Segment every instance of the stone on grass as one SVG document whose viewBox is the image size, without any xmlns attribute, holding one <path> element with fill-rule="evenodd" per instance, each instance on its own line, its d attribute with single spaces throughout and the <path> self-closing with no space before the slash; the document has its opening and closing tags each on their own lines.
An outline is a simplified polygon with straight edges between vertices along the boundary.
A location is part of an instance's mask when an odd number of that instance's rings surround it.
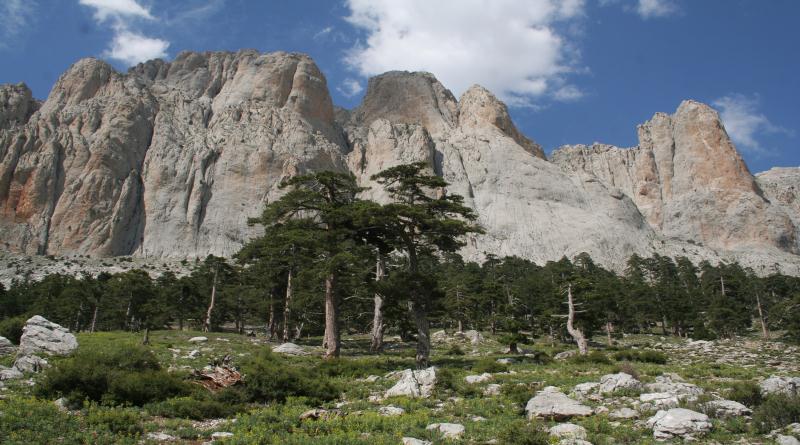
<svg viewBox="0 0 800 445">
<path fill-rule="evenodd" d="M 509 365 L 513 363 L 514 361 L 513 359 L 509 358 L 500 358 L 496 360 L 497 363 L 505 365 Z"/>
<path fill-rule="evenodd" d="M 609 418 L 616 420 L 623 420 L 634 419 L 639 417 L 639 413 L 635 410 L 630 408 L 624 407 L 613 411 L 609 413 Z"/>
<path fill-rule="evenodd" d="M 431 442 L 418 439 L 409 437 L 403 437 L 402 440 L 402 445 L 432 445 L 432 443 Z"/>
<path fill-rule="evenodd" d="M 676 395 L 669 393 L 646 393 L 640 395 L 639 400 L 641 402 L 640 411 L 646 411 L 654 409 L 660 410 L 661 409 L 668 409 L 677 407 L 679 403 L 679 399 Z"/>
<path fill-rule="evenodd" d="M 67 355 L 73 351 L 79 346 L 76 337 L 67 329 L 40 316 L 36 315 L 26 321 L 20 341 L 18 356 L 26 356 L 39 354 L 56 355 Z"/>
<path fill-rule="evenodd" d="M 235 436 L 234 435 L 234 434 L 230 432 L 215 432 L 211 434 L 211 439 L 214 440 L 218 440 L 227 438 Z"/>
<path fill-rule="evenodd" d="M 748 416 L 752 414 L 752 410 L 746 406 L 738 402 L 730 400 L 716 400 L 705 403 L 704 407 L 706 412 L 714 417 L 721 418 L 726 418 Z"/>
<path fill-rule="evenodd" d="M 293 343 L 284 343 L 280 345 L 273 348 L 273 352 L 289 355 L 300 356 L 304 356 L 309 354 L 301 347 Z"/>
<path fill-rule="evenodd" d="M 403 408 L 394 406 L 389 404 L 388 406 L 384 406 L 379 409 L 379 414 L 383 416 L 391 417 L 395 416 L 399 416 L 405 413 L 405 411 Z"/>
<path fill-rule="evenodd" d="M 800 445 L 800 440 L 799 440 L 793 436 L 783 435 L 778 434 L 780 435 L 777 435 L 775 441 L 777 445 Z"/>
<path fill-rule="evenodd" d="M 528 402 L 525 409 L 528 418 L 552 418 L 558 421 L 565 420 L 573 417 L 586 416 L 593 414 L 593 410 L 589 407 L 575 400 L 570 398 L 555 387 L 550 386 L 545 388 L 537 393 L 535 397 L 531 398 Z"/>
<path fill-rule="evenodd" d="M 486 396 L 495 396 L 500 395 L 501 391 L 501 385 L 499 384 L 488 384 L 482 393 Z"/>
<path fill-rule="evenodd" d="M 576 385 L 573 389 L 573 395 L 580 399 L 586 398 L 590 394 L 594 393 L 601 384 L 597 382 L 587 382 Z"/>
<path fill-rule="evenodd" d="M 481 333 L 475 330 L 468 330 L 463 333 L 463 334 L 470 342 L 471 344 L 476 345 L 482 342 L 483 342 L 484 338 Z"/>
<path fill-rule="evenodd" d="M 14 354 L 16 351 L 16 347 L 11 341 L 4 337 L 0 336 L 0 356 Z"/>
<path fill-rule="evenodd" d="M 563 439 L 559 441 L 557 445 L 592 445 L 592 443 L 582 439 Z"/>
<path fill-rule="evenodd" d="M 198 337 L 193 337 L 188 340 L 188 342 L 193 343 L 204 343 L 208 341 L 208 338 L 204 336 L 196 336 Z"/>
<path fill-rule="evenodd" d="M 583 427 L 575 424 L 569 423 L 564 423 L 553 426 L 549 430 L 550 436 L 556 437 L 560 439 L 585 439 L 587 435 L 587 430 Z"/>
<path fill-rule="evenodd" d="M 0 365 L 0 381 L 18 379 L 23 377 L 23 374 L 17 369 L 13 367 L 11 368 L 7 368 Z"/>
<path fill-rule="evenodd" d="M 149 432 L 146 436 L 146 440 L 152 440 L 162 442 L 171 441 L 175 441 L 179 439 L 174 436 L 161 432 Z"/>
<path fill-rule="evenodd" d="M 568 359 L 578 354 L 578 352 L 574 350 L 570 350 L 568 351 L 564 351 L 559 353 L 554 356 L 554 359 L 559 361 Z"/>
<path fill-rule="evenodd" d="M 623 372 L 613 374 L 603 375 L 600 380 L 599 392 L 602 394 L 612 394 L 621 390 L 625 390 L 638 391 L 642 389 L 642 383 L 631 375 Z"/>
<path fill-rule="evenodd" d="M 705 391 L 696 385 L 673 379 L 672 374 L 664 374 L 666 375 L 657 376 L 655 382 L 645 385 L 645 389 L 651 393 L 669 393 L 674 395 L 680 400 L 687 400 L 691 401 L 696 400 L 697 396 L 702 395 Z"/>
<path fill-rule="evenodd" d="M 465 431 L 465 427 L 461 424 L 449 423 L 435 423 L 427 426 L 426 429 L 429 430 L 439 431 L 444 439 L 455 439 L 459 438 L 463 435 Z"/>
<path fill-rule="evenodd" d="M 436 381 L 436 367 L 432 367 L 422 370 L 416 370 L 406 369 L 401 372 L 399 381 L 384 394 L 385 397 L 401 396 L 416 397 L 421 397 L 425 398 L 430 396 Z"/>
<path fill-rule="evenodd" d="M 667 440 L 676 437 L 687 439 L 691 439 L 711 431 L 712 425 L 707 415 L 683 408 L 674 408 L 672 409 L 659 411 L 647 421 L 647 425 L 653 429 L 653 435 L 656 440 Z"/>
<path fill-rule="evenodd" d="M 15 360 L 13 368 L 21 372 L 32 372 L 34 373 L 39 372 L 49 367 L 49 364 L 47 360 L 42 358 L 35 355 L 23 355 L 25 356 L 20 356 Z"/>
<path fill-rule="evenodd" d="M 469 375 L 465 377 L 465 381 L 470 384 L 481 383 L 488 381 L 492 379 L 492 375 L 489 373 L 482 373 L 484 374 L 476 375 Z"/>
<path fill-rule="evenodd" d="M 771 376 L 760 383 L 760 387 L 762 395 L 779 394 L 783 394 L 791 397 L 794 396 L 800 395 L 800 377 Z"/>
</svg>

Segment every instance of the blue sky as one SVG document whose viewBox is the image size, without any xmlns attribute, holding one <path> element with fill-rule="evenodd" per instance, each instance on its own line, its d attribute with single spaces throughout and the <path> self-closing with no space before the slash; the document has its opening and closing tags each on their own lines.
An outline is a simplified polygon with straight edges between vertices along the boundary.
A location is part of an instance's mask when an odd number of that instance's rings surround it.
<svg viewBox="0 0 800 445">
<path fill-rule="evenodd" d="M 709 103 L 721 111 L 725 125 L 754 173 L 775 166 L 800 166 L 800 59 L 797 47 L 800 42 L 800 0 L 392 0 L 0 0 L 0 83 L 27 82 L 37 98 L 45 98 L 58 76 L 77 59 L 90 56 L 106 59 L 122 72 L 139 61 L 154 57 L 170 59 L 183 50 L 234 50 L 249 48 L 310 53 L 326 75 L 335 103 L 349 108 L 359 104 L 368 76 L 392 69 L 432 71 L 457 96 L 472 84 L 481 83 L 511 105 L 511 113 L 521 130 L 549 150 L 564 144 L 601 142 L 622 146 L 636 145 L 636 127 L 658 111 L 673 112 L 682 99 L 690 98 Z"/>
</svg>

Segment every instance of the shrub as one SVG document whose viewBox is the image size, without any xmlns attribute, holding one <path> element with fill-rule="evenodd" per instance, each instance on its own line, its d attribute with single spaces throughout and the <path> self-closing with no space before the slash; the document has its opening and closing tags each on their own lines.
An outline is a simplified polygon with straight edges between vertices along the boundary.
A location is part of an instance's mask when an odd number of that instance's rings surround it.
<svg viewBox="0 0 800 445">
<path fill-rule="evenodd" d="M 630 375 L 637 379 L 641 378 L 638 371 L 630 362 L 624 362 L 616 367 L 616 372 L 622 372 Z"/>
<path fill-rule="evenodd" d="M 525 406 L 530 399 L 534 396 L 538 385 L 534 384 L 529 385 L 527 384 L 504 384 L 501 388 L 501 394 L 502 394 L 510 399 L 521 408 Z"/>
<path fill-rule="evenodd" d="M 18 345 L 21 338 L 24 325 L 27 320 L 24 316 L 19 316 L 10 318 L 0 321 L 0 336 L 7 338 L 9 340 L 16 345 Z"/>
<path fill-rule="evenodd" d="M 546 445 L 550 444 L 549 434 L 536 426 L 535 424 L 528 424 L 520 421 L 517 425 L 514 425 L 508 428 L 504 428 L 498 439 L 501 445 Z"/>
<path fill-rule="evenodd" d="M 113 345 L 104 349 L 80 350 L 74 355 L 58 362 L 46 371 L 36 388 L 37 394 L 52 398 L 65 396 L 69 405 L 76 408 L 84 399 L 112 406 L 121 405 L 135 405 L 140 406 L 149 402 L 161 400 L 188 393 L 189 386 L 178 377 L 161 369 L 155 356 L 146 348 L 139 346 L 121 345 Z"/>
<path fill-rule="evenodd" d="M 784 395 L 775 394 L 767 397 L 764 400 L 754 411 L 753 418 L 753 423 L 756 429 L 761 433 L 767 433 L 775 429 L 781 428 L 796 422 L 800 422 L 800 397 L 795 396 L 791 397 Z"/>
<path fill-rule="evenodd" d="M 445 355 L 464 356 L 465 352 L 457 345 L 451 345 L 449 349 L 445 352 Z"/>
<path fill-rule="evenodd" d="M 236 390 L 242 391 L 245 399 L 252 402 L 283 402 L 289 397 L 307 397 L 311 405 L 335 399 L 339 396 L 340 390 L 332 382 L 330 378 L 315 368 L 292 366 L 281 357 L 280 358 L 266 349 L 259 354 L 243 364 L 242 369 L 244 385 Z"/>
<path fill-rule="evenodd" d="M 751 408 L 753 408 L 761 404 L 763 398 L 761 393 L 760 386 L 752 382 L 737 382 L 727 391 L 726 398 L 743 404 Z"/>
<path fill-rule="evenodd" d="M 507 365 L 502 364 L 491 358 L 485 358 L 478 361 L 472 366 L 471 371 L 477 373 L 495 373 L 507 371 Z"/>
<path fill-rule="evenodd" d="M 142 418 L 138 410 L 127 408 L 116 407 L 112 408 L 99 406 L 93 403 L 86 406 L 85 420 L 87 424 L 95 430 L 99 428 L 106 429 L 115 434 L 136 435 L 143 433 L 143 427 Z"/>
<path fill-rule="evenodd" d="M 576 355 L 570 358 L 569 361 L 575 364 L 611 364 L 611 362 L 607 355 L 599 351 L 593 351 L 585 355 Z"/>
<path fill-rule="evenodd" d="M 173 418 L 185 418 L 198 420 L 214 418 L 224 418 L 236 414 L 240 409 L 242 405 L 234 404 L 229 404 L 222 401 L 210 399 L 200 399 L 189 397 L 178 397 L 163 401 L 149 404 L 144 407 L 149 414 L 159 416 Z"/>
<path fill-rule="evenodd" d="M 655 351 L 648 350 L 642 351 L 625 350 L 625 351 L 616 352 L 613 356 L 616 361 L 623 361 L 638 362 L 660 364 L 666 364 L 667 360 L 666 356 L 662 353 Z"/>
</svg>

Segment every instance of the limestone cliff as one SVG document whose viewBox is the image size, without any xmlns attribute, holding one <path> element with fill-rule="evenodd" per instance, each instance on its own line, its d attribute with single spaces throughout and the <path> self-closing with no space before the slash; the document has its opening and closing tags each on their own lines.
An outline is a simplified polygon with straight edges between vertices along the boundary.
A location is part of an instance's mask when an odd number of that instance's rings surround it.
<svg viewBox="0 0 800 445">
<path fill-rule="evenodd" d="M 474 86 L 457 99 L 429 73 L 391 72 L 371 79 L 362 104 L 353 110 L 334 109 L 324 76 L 310 58 L 301 54 L 244 52 L 180 53 L 172 63 L 158 60 L 140 64 L 123 75 L 97 59 L 82 59 L 63 74 L 44 103 L 36 102 L 25 85 L 0 86 L 0 238 L 6 251 L 34 253 L 184 257 L 233 254 L 254 232 L 245 222 L 279 195 L 279 181 L 305 171 L 322 170 L 351 171 L 368 190 L 364 196 L 385 202 L 387 196 L 369 180 L 370 176 L 392 165 L 422 160 L 451 184 L 446 192 L 462 194 L 478 214 L 487 234 L 471 238 L 464 253 L 477 260 L 486 253 L 523 256 L 540 262 L 588 251 L 598 262 L 620 269 L 629 255 L 657 252 L 688 255 L 696 259 L 745 259 L 747 264 L 764 266 L 778 261 L 786 271 L 798 266 L 798 206 L 785 190 L 783 176 L 767 175 L 755 180 L 728 138 L 716 113 L 705 105 L 687 100 L 673 116 L 660 113 L 639 128 L 640 146 L 628 149 L 602 145 L 565 147 L 555 152 L 550 163 L 540 146 L 517 130 L 505 105 L 482 87 Z"/>
</svg>

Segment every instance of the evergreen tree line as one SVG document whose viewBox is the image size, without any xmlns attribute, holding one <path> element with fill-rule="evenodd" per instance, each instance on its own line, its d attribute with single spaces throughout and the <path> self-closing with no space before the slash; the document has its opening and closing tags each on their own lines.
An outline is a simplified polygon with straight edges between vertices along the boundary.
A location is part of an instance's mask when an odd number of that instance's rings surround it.
<svg viewBox="0 0 800 445">
<path fill-rule="evenodd" d="M 460 196 L 443 193 L 446 183 L 419 163 L 392 168 L 372 177 L 393 200 L 384 205 L 358 198 L 361 191 L 352 175 L 324 172 L 298 176 L 284 183 L 287 192 L 250 223 L 264 228 L 264 235 L 250 241 L 232 260 L 211 256 L 195 263 L 189 274 L 180 277 L 169 271 L 154 279 L 142 270 L 77 277 L 53 273 L 39 281 L 17 280 L 7 290 L 0 286 L 0 319 L 20 319 L 36 313 L 76 331 L 176 329 L 229 330 L 263 333 L 273 339 L 285 341 L 322 333 L 327 357 L 339 356 L 341 332 L 370 334 L 372 351 L 381 352 L 386 332 L 417 342 L 417 365 L 425 367 L 430 353 L 430 325 L 456 330 L 472 329 L 502 332 L 512 349 L 531 334 L 569 341 L 567 313 L 573 312 L 573 327 L 587 337 L 602 333 L 610 341 L 623 333 L 656 333 L 702 339 L 738 336 L 754 329 L 767 338 L 775 330 L 793 340 L 800 340 L 800 279 L 776 273 L 763 278 L 737 264 L 694 264 L 687 258 L 631 256 L 622 275 L 596 265 L 587 253 L 541 265 L 516 257 L 497 258 L 489 254 L 482 263 L 465 262 L 457 253 L 471 235 L 482 232 Z"/>
</svg>

